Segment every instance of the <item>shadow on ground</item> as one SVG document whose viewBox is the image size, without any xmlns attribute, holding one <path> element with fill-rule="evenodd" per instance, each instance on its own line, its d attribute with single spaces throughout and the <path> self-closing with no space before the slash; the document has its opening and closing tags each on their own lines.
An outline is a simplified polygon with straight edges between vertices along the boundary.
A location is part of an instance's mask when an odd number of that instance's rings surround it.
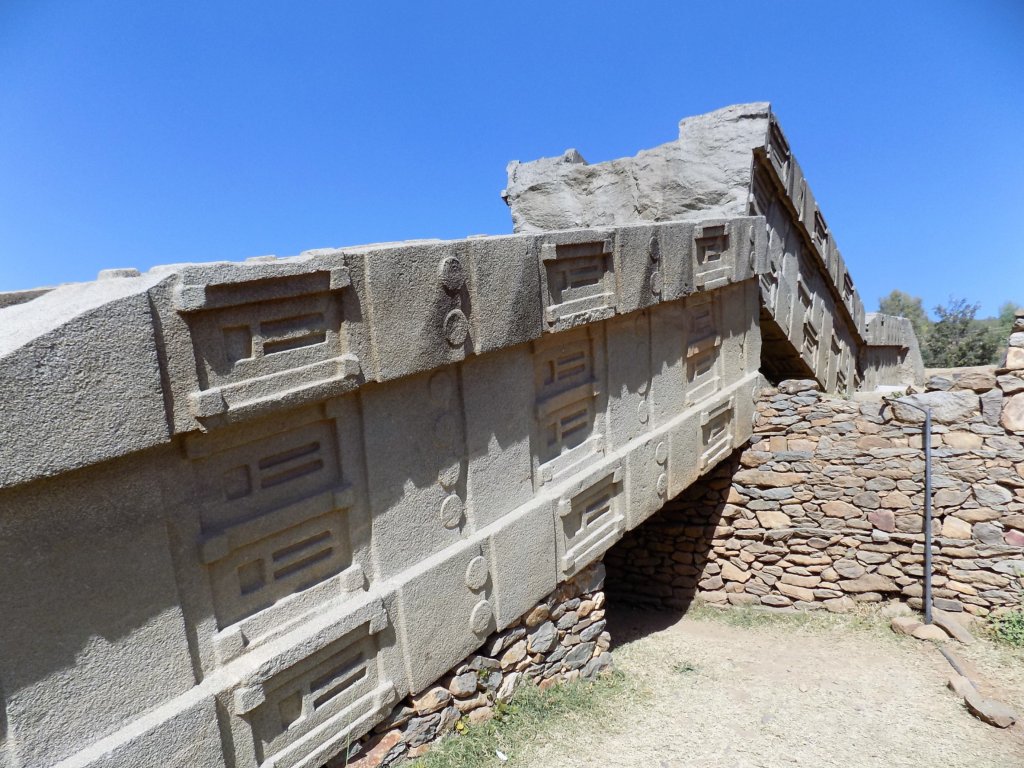
<svg viewBox="0 0 1024 768">
<path fill-rule="evenodd" d="M 699 582 L 708 576 L 709 557 L 716 529 L 724 513 L 732 477 L 740 467 L 741 450 L 733 453 L 703 478 L 671 500 L 645 522 L 630 532 L 607 553 L 604 560 L 607 570 L 605 589 L 607 603 L 606 616 L 614 648 L 677 624 L 696 598 Z M 707 585 L 713 590 L 721 587 Z"/>
</svg>

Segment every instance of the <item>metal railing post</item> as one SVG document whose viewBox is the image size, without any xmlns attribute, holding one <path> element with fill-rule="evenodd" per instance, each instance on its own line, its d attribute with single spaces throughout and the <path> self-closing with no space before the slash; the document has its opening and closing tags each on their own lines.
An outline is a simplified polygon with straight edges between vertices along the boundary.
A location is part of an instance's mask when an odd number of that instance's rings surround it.
<svg viewBox="0 0 1024 768">
<path fill-rule="evenodd" d="M 926 624 L 931 624 L 933 611 L 932 598 L 932 493 L 931 430 L 932 412 L 930 407 L 920 406 L 914 403 L 902 402 L 900 403 L 922 411 L 925 415 L 922 432 L 922 439 L 925 462 L 924 515 L 924 553 L 923 576 L 923 592 L 924 618 Z M 891 405 L 893 401 L 883 397 L 884 401 Z"/>
<path fill-rule="evenodd" d="M 932 513 L 931 504 L 932 500 L 931 483 L 931 408 L 925 408 L 925 419 L 923 433 L 925 464 L 924 514 L 925 538 L 924 565 L 924 580 L 923 595 L 925 624 L 932 624 Z"/>
</svg>

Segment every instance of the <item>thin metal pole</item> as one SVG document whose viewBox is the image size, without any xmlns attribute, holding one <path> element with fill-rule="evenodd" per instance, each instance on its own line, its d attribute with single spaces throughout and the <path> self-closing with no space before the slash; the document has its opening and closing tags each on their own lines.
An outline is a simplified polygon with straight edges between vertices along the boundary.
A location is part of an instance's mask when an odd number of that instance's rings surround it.
<svg viewBox="0 0 1024 768">
<path fill-rule="evenodd" d="M 924 529 L 925 539 L 924 564 L 924 586 L 923 593 L 925 624 L 932 624 L 932 514 L 931 503 L 932 499 L 931 482 L 931 409 L 926 407 L 923 434 L 925 465 Z"/>
</svg>

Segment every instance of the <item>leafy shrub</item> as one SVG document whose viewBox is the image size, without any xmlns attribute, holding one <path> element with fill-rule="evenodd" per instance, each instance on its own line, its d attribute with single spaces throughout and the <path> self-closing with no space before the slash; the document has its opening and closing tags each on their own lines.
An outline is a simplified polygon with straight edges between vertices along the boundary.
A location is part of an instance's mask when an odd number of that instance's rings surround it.
<svg viewBox="0 0 1024 768">
<path fill-rule="evenodd" d="M 1024 648 L 1024 605 L 1023 607 L 1005 613 L 994 619 L 991 624 L 992 636 L 1000 642 L 1016 647 Z"/>
</svg>

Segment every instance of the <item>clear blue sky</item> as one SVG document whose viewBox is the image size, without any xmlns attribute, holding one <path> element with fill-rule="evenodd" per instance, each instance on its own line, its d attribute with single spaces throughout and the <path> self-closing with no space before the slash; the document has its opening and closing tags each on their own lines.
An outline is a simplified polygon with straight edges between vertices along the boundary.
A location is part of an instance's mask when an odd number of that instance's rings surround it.
<svg viewBox="0 0 1024 768">
<path fill-rule="evenodd" d="M 1009 299 L 1024 303 L 1024 8 L 1022 0 L 839 2 L 452 2 L 141 2 L 137 0 L 1 0 L 0 5 L 0 291 L 93 278 L 100 268 L 223 259 L 387 240 L 510 232 L 511 220 L 500 196 L 507 161 L 555 155 L 572 145 L 592 162 L 624 156 L 675 138 L 679 118 L 738 102 L 771 100 L 871 311 L 892 287 L 921 296 L 929 309 L 952 294 L 981 302 L 984 316 Z"/>
</svg>

